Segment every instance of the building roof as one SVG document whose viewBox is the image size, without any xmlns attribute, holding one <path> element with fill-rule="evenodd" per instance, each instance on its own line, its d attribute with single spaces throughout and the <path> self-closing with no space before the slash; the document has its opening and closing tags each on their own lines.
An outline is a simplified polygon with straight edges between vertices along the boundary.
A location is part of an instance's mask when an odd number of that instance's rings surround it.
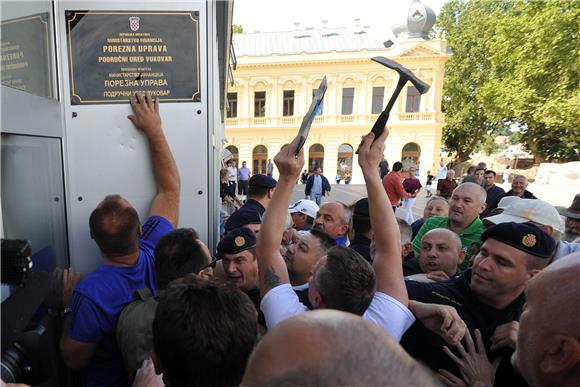
<svg viewBox="0 0 580 387">
<path fill-rule="evenodd" d="M 288 55 L 304 53 L 322 53 L 335 51 L 340 52 L 370 50 L 383 50 L 388 46 L 392 45 L 388 36 L 382 36 L 375 34 L 368 28 L 353 29 L 349 28 L 330 28 L 326 29 L 306 29 L 292 31 L 272 32 L 263 32 L 234 34 L 233 41 L 236 56 L 268 56 L 273 54 L 282 55 Z"/>
</svg>

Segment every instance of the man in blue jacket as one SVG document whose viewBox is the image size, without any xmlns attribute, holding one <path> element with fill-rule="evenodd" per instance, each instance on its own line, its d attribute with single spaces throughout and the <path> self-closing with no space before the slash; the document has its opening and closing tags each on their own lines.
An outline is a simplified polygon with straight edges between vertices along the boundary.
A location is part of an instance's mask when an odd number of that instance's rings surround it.
<svg viewBox="0 0 580 387">
<path fill-rule="evenodd" d="M 323 176 L 320 167 L 316 167 L 313 172 L 309 177 L 306 184 L 305 193 L 306 199 L 310 199 L 316 202 L 317 205 L 320 206 L 322 201 L 322 197 L 329 195 L 331 188 L 327 178 Z"/>
</svg>

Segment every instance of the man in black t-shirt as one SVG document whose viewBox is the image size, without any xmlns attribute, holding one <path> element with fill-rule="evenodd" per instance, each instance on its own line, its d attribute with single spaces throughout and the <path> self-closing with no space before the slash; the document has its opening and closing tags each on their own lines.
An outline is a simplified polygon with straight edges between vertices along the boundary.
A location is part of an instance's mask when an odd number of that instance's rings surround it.
<svg viewBox="0 0 580 387">
<path fill-rule="evenodd" d="M 388 173 L 389 175 L 390 169 L 389 164 L 387 160 L 386 160 L 383 155 L 383 159 L 380 161 L 379 166 L 379 173 L 382 180 Z"/>
</svg>

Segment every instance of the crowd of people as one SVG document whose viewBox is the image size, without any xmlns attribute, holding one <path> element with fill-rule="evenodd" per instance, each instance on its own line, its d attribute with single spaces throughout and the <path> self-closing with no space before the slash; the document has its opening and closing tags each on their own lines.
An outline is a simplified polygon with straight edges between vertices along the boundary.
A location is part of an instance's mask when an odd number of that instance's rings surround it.
<svg viewBox="0 0 580 387">
<path fill-rule="evenodd" d="M 246 196 L 224 223 L 223 237 L 215 249 L 209 248 L 192 228 L 178 228 L 180 181 L 178 169 L 163 133 L 158 102 L 141 93 L 131 100 L 133 124 L 145 134 L 150 146 L 157 191 L 143 226 L 132 204 L 120 195 L 106 196 L 89 218 L 91 235 L 102 254 L 104 264 L 81 280 L 72 268 L 62 277 L 65 326 L 59 347 L 67 367 L 81 370 L 85 386 L 389 386 L 502 386 L 507 385 L 580 386 L 580 328 L 580 193 L 569 208 L 556 208 L 526 192 L 526 181 L 515 177 L 510 191 L 498 194 L 486 177 L 494 171 L 474 170 L 474 181 L 465 181 L 451 190 L 429 197 L 422 219 L 397 219 L 392 207 L 397 204 L 384 181 L 395 186 L 397 196 L 409 199 L 416 195 L 417 185 L 403 186 L 403 177 L 414 178 L 415 170 L 404 176 L 399 162 L 382 178 L 377 171 L 383 158 L 388 129 L 378 138 L 372 133 L 363 136 L 357 152 L 368 195 L 351 206 L 333 201 L 317 202 L 315 194 L 293 203 L 292 194 L 304 166 L 304 150 L 294 156 L 298 138 L 276 155 L 273 161 L 280 175 L 277 181 L 270 175 L 244 175 L 233 184 L 228 168 L 221 177 L 221 194 L 235 202 L 236 196 L 231 187 L 240 184 Z M 449 180 L 451 169 L 430 179 Z M 496 197 L 489 203 L 488 192 Z"/>
</svg>

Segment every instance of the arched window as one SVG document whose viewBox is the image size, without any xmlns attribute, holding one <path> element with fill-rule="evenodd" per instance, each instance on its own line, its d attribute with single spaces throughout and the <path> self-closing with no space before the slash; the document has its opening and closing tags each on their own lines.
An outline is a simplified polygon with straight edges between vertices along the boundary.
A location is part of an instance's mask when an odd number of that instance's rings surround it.
<svg viewBox="0 0 580 387">
<path fill-rule="evenodd" d="M 323 166 L 324 160 L 324 147 L 320 144 L 312 144 L 309 149 L 308 162 L 308 166 L 309 172 L 314 170 L 317 166 L 324 170 Z"/>
<path fill-rule="evenodd" d="M 421 149 L 419 145 L 415 143 L 411 142 L 404 145 L 401 156 L 401 160 L 403 164 L 403 168 L 406 170 L 413 166 L 417 166 L 420 158 L 421 153 Z"/>
<path fill-rule="evenodd" d="M 336 180 L 340 179 L 345 181 L 349 183 L 352 177 L 353 151 L 353 147 L 346 143 L 339 146 L 338 150 L 337 169 L 337 173 Z"/>
<path fill-rule="evenodd" d="M 252 174 L 267 174 L 267 169 L 268 151 L 266 147 L 262 145 L 258 145 L 253 149 L 252 156 L 253 154 L 252 167 Z"/>
</svg>

